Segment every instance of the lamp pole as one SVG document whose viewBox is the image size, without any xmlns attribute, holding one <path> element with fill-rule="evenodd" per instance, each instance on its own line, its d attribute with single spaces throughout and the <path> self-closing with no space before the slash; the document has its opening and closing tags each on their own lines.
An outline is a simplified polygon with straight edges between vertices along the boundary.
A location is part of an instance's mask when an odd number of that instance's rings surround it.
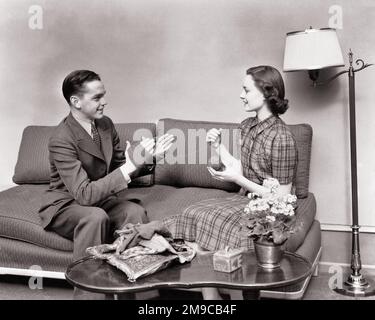
<svg viewBox="0 0 375 320">
<path fill-rule="evenodd" d="M 353 296 L 366 296 L 375 294 L 375 282 L 371 280 L 367 281 L 360 273 L 362 267 L 360 255 L 358 211 L 357 159 L 356 140 L 355 86 L 355 73 L 360 71 L 372 65 L 373 64 L 365 64 L 363 60 L 359 59 L 356 60 L 357 68 L 353 68 L 353 54 L 351 50 L 349 52 L 349 68 L 338 73 L 323 82 L 317 82 L 321 69 L 336 66 L 344 66 L 341 49 L 336 36 L 335 29 L 330 28 L 314 29 L 310 28 L 303 31 L 289 32 L 286 39 L 284 57 L 284 71 L 293 71 L 308 70 L 309 76 L 313 82 L 313 86 L 326 85 L 343 74 L 348 73 L 349 89 L 350 143 L 351 185 L 352 209 L 352 241 L 351 264 L 352 272 L 344 283 L 340 283 L 334 290 L 342 294 Z M 319 43 L 325 50 L 321 50 Z"/>
<path fill-rule="evenodd" d="M 360 254 L 359 234 L 358 211 L 358 196 L 357 173 L 357 161 L 356 138 L 356 123 L 355 100 L 355 73 L 364 69 L 372 65 L 373 64 L 365 64 L 363 60 L 360 59 L 356 60 L 356 64 L 361 65 L 358 69 L 354 69 L 353 64 L 353 54 L 351 50 L 349 52 L 349 69 L 334 76 L 331 80 L 344 73 L 348 73 L 349 85 L 349 105 L 350 127 L 351 178 L 352 208 L 352 242 L 351 265 L 352 272 L 344 283 L 335 288 L 335 291 L 341 294 L 352 296 L 367 296 L 375 294 L 374 285 L 367 281 L 360 272 L 361 268 L 362 268 Z"/>
</svg>

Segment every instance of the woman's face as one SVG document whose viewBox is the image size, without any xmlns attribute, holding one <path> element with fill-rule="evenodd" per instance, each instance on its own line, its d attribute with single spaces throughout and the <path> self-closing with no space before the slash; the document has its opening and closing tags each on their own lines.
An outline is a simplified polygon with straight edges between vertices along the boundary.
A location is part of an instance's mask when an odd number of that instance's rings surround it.
<svg viewBox="0 0 375 320">
<path fill-rule="evenodd" d="M 255 85 L 255 83 L 251 75 L 247 75 L 244 79 L 243 85 L 243 89 L 241 93 L 240 98 L 243 100 L 244 104 L 245 111 L 249 112 L 254 111 L 258 111 L 263 107 L 267 105 L 266 102 L 265 98 L 263 94 Z"/>
</svg>

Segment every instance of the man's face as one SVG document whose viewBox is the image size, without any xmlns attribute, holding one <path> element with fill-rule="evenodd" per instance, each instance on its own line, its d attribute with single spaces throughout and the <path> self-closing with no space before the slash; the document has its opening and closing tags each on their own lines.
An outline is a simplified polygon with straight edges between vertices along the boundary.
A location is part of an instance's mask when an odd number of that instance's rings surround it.
<svg viewBox="0 0 375 320">
<path fill-rule="evenodd" d="M 104 98 L 106 91 L 102 82 L 97 80 L 93 80 L 95 81 L 86 82 L 83 89 L 83 93 L 80 95 L 74 95 L 75 99 L 73 103 L 74 107 L 80 114 L 83 120 L 87 120 L 91 121 L 102 118 L 104 114 L 103 112 L 104 108 L 107 104 Z"/>
</svg>

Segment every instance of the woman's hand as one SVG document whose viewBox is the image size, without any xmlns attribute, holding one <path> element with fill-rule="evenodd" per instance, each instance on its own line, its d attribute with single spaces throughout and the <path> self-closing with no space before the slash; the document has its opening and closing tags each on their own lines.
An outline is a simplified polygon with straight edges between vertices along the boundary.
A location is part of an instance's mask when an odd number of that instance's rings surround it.
<svg viewBox="0 0 375 320">
<path fill-rule="evenodd" d="M 219 146 L 221 142 L 221 133 L 222 129 L 211 128 L 207 133 L 206 137 L 206 141 L 207 143 L 211 143 L 214 148 L 220 147 Z"/>
<path fill-rule="evenodd" d="M 243 176 L 242 170 L 242 166 L 240 161 L 234 158 L 233 159 L 233 160 L 223 165 L 225 165 L 225 169 L 222 171 L 217 171 L 212 168 L 213 167 L 208 167 L 208 171 L 209 171 L 213 178 L 218 180 L 223 181 L 238 183 L 239 179 Z"/>
</svg>

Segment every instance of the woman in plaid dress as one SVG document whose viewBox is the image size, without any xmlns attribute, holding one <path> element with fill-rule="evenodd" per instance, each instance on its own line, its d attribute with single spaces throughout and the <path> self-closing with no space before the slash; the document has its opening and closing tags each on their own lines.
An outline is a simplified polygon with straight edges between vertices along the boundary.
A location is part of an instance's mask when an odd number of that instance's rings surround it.
<svg viewBox="0 0 375 320">
<path fill-rule="evenodd" d="M 249 192 L 261 195 L 270 193 L 269 178 L 277 179 L 279 183 L 278 190 L 280 194 L 293 193 L 293 184 L 296 172 L 298 157 L 296 143 L 292 134 L 279 116 L 288 109 L 288 101 L 284 97 L 285 92 L 283 80 L 278 70 L 270 66 L 257 66 L 247 70 L 243 85 L 243 89 L 240 97 L 243 101 L 246 112 L 255 112 L 256 116 L 245 119 L 240 125 L 241 137 L 241 160 L 235 159 L 220 141 L 220 129 L 212 128 L 207 134 L 207 142 L 211 143 L 219 156 L 224 167 L 224 171 L 217 171 L 212 168 L 208 168 L 213 178 L 238 184 L 241 188 L 240 192 L 234 196 L 226 198 L 204 200 L 188 207 L 182 214 L 171 217 L 164 220 L 174 239 L 182 239 L 196 243 L 201 249 L 213 251 L 227 247 L 236 247 L 253 248 L 252 240 L 241 234 L 240 216 L 249 200 L 247 196 Z M 206 288 L 203 293 L 206 298 L 220 298 L 218 291 Z"/>
</svg>

